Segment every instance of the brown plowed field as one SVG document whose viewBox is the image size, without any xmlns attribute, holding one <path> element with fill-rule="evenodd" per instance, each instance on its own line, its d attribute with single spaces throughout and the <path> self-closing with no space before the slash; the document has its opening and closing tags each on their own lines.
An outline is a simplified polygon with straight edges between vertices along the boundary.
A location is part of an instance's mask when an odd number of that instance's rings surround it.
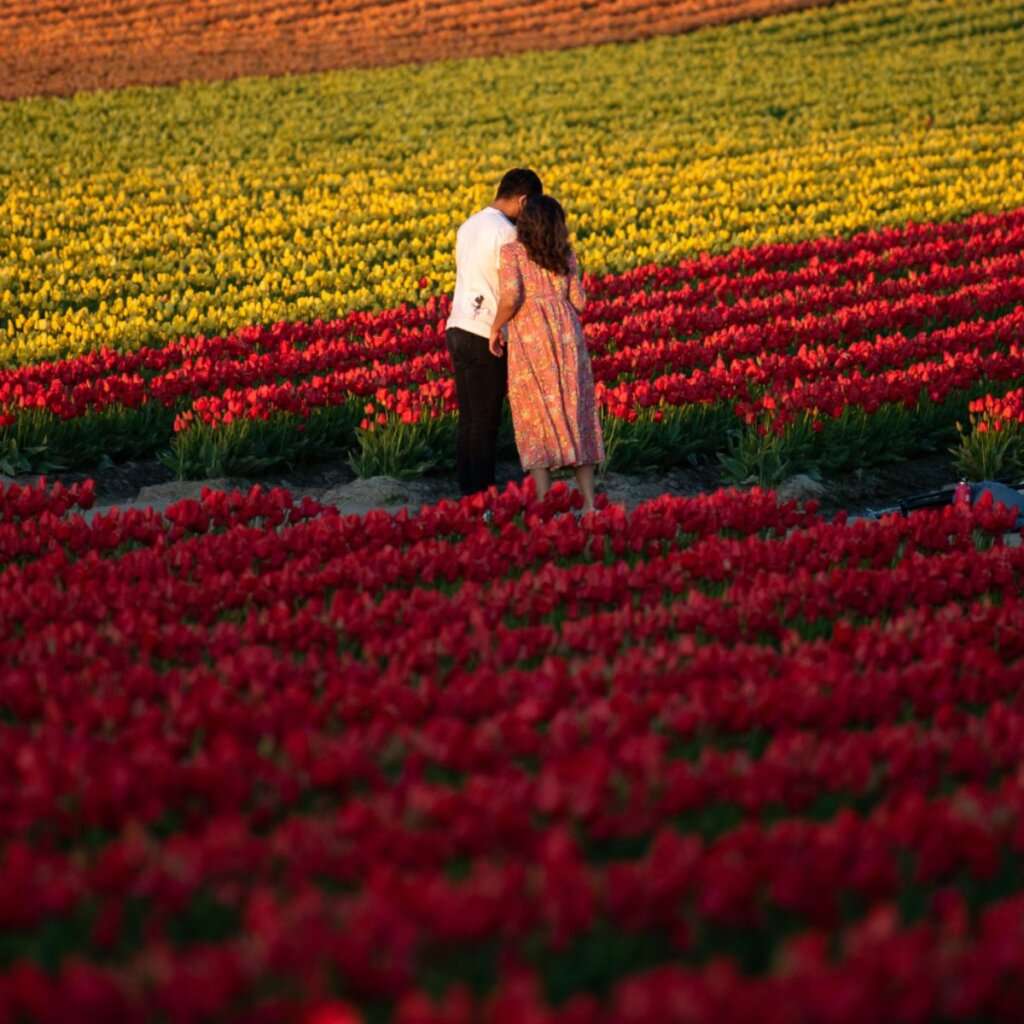
<svg viewBox="0 0 1024 1024">
<path fill-rule="evenodd" d="M 705 25 L 824 5 L 834 0 L 649 0 L 455 0 L 430 3 L 423 0 L 135 0 L 0 0 L 0 98 L 112 88 L 136 84 L 163 84 L 192 79 L 218 79 L 257 74 L 280 74 L 559 48 L 682 32 Z"/>
</svg>

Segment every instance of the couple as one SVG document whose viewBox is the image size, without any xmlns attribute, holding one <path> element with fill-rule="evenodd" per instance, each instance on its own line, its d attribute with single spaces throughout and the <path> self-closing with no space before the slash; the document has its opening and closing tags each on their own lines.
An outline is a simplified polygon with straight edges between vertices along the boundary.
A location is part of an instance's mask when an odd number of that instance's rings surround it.
<svg viewBox="0 0 1024 1024">
<path fill-rule="evenodd" d="M 564 211 L 556 200 L 544 194 L 540 179 L 531 169 L 513 169 L 503 176 L 493 203 L 464 222 L 458 231 L 456 250 L 456 286 L 446 332 L 447 346 L 453 362 L 459 413 L 456 441 L 456 462 L 460 489 L 464 495 L 483 490 L 495 483 L 496 446 L 504 397 L 508 394 L 516 442 L 523 469 L 533 476 L 537 497 L 542 499 L 551 485 L 551 469 L 573 466 L 583 500 L 582 515 L 594 511 L 594 470 L 604 455 L 590 363 L 579 317 L 585 302 L 578 264 L 569 242 Z"/>
</svg>

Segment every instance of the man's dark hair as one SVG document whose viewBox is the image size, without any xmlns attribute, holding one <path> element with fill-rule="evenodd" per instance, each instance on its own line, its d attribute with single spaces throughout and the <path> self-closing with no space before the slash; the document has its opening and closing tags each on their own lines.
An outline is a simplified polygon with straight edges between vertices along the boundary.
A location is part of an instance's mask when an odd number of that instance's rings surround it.
<svg viewBox="0 0 1024 1024">
<path fill-rule="evenodd" d="M 543 186 L 540 178 L 533 170 L 522 168 L 516 168 L 507 172 L 502 178 L 497 190 L 496 199 L 513 199 L 524 195 L 528 197 L 543 195 Z"/>
</svg>

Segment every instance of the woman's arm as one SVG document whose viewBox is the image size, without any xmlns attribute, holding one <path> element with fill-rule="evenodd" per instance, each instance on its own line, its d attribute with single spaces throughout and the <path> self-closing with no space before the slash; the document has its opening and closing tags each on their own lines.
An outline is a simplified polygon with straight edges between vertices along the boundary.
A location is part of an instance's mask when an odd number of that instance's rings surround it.
<svg viewBox="0 0 1024 1024">
<path fill-rule="evenodd" d="M 505 326 L 514 316 L 523 300 L 523 283 L 514 242 L 510 243 L 499 249 L 499 301 L 489 340 L 489 348 L 493 356 L 500 358 L 503 353 L 505 342 L 502 331 Z"/>
<path fill-rule="evenodd" d="M 576 254 L 572 252 L 569 263 L 569 286 L 568 297 L 571 305 L 576 309 L 577 313 L 582 313 L 586 303 L 586 295 L 582 283 Z"/>
</svg>

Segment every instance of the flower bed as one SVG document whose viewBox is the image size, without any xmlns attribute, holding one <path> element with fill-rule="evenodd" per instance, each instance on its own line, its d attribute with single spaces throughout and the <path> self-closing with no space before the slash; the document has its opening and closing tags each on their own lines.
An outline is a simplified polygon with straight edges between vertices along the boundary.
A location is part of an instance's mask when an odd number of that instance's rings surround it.
<svg viewBox="0 0 1024 1024">
<path fill-rule="evenodd" d="M 960 443 L 956 451 L 958 465 L 964 473 L 974 479 L 991 479 L 1024 473 L 1024 389 L 1018 388 L 1005 393 L 988 393 L 972 401 L 968 408 L 970 426 L 966 429 L 958 424 Z"/>
<path fill-rule="evenodd" d="M 972 396 L 992 388 L 1008 389 L 1024 375 L 1017 345 L 1024 329 L 1024 212 L 1018 211 L 746 250 L 586 279 L 591 300 L 583 316 L 613 468 L 627 469 L 678 465 L 696 453 L 724 455 L 738 479 L 754 474 L 767 483 L 798 469 L 833 471 L 949 444 Z M 420 306 L 349 315 L 336 321 L 242 329 L 229 337 L 193 338 L 129 353 L 106 352 L 0 372 L 0 450 L 18 469 L 162 452 L 181 477 L 241 474 L 291 463 L 352 453 L 359 473 L 416 474 L 450 460 L 454 389 L 442 331 L 449 301 L 432 299 Z"/>
<path fill-rule="evenodd" d="M 715 1022 L 760 1019 L 788 1022 L 1017 1020 L 1019 1000 L 1023 791 L 1017 769 L 1024 724 L 1017 683 L 1024 654 L 1024 550 L 1002 544 L 1014 513 L 984 503 L 848 525 L 756 491 L 657 501 L 576 524 L 561 486 L 539 505 L 518 489 L 423 509 L 418 515 L 349 517 L 282 491 L 205 495 L 166 510 L 78 517 L 93 498 L 90 487 L 0 489 L 0 631 L 8 656 L 0 673 L 0 1014 L 7 1020 L 298 1020 L 317 1012 L 353 1021 Z"/>
<path fill-rule="evenodd" d="M 768 243 L 801 241 L 916 221 L 941 221 L 1024 206 L 1024 56 L 1015 0 L 858 0 L 777 18 L 633 44 L 460 63 L 141 89 L 0 104 L 0 134 L 14 142 L 0 152 L 0 249 L 11 257 L 0 268 L 0 366 L 167 343 L 184 334 L 223 335 L 248 324 L 336 319 L 354 309 L 384 309 L 451 292 L 455 227 L 490 198 L 502 172 L 528 158 L 570 212 L 583 266 L 600 275 Z M 500 124 L 480 114 L 483 94 L 517 97 Z M 616 3 L 623 16 L 663 5 Z M 164 66 L 178 47 L 166 46 L 154 66 Z M 55 5 L 31 5 L 54 16 Z M 942 76 L 956 67 L 955 86 Z"/>
<path fill-rule="evenodd" d="M 533 0 L 528 7 L 505 0 L 448 0 L 425 7 L 414 0 L 380 0 L 376 3 L 327 7 L 307 0 L 218 0 L 213 17 L 208 0 L 122 0 L 115 6 L 100 0 L 80 0 L 70 11 L 27 0 L 8 0 L 0 17 L 9 33 L 9 62 L 0 90 L 0 98 L 180 82 L 184 80 L 232 78 L 241 75 L 293 74 L 334 68 L 430 61 L 625 41 L 818 6 L 828 0 L 641 0 L 625 4 L 609 0 L 570 4 Z"/>
</svg>

